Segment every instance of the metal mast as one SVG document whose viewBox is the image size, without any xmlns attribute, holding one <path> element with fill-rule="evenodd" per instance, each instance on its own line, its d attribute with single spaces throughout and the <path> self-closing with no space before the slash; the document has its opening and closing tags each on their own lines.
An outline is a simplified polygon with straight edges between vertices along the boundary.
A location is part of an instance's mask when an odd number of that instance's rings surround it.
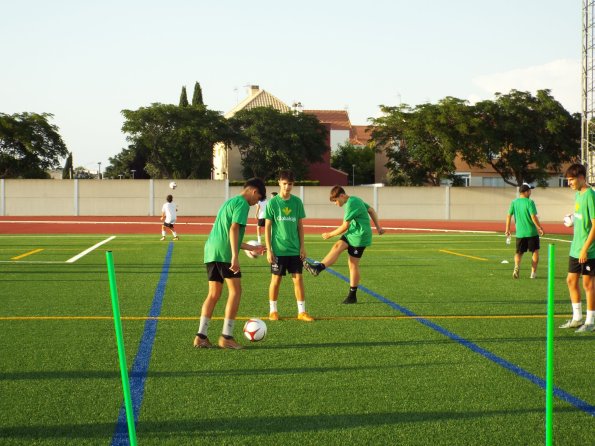
<svg viewBox="0 0 595 446">
<path fill-rule="evenodd" d="M 594 88 L 595 84 L 594 61 L 594 48 L 595 44 L 594 37 L 595 0 L 583 0 L 583 14 L 582 49 L 582 116 L 581 139 L 581 161 L 587 168 L 587 176 L 590 183 L 594 182 L 595 176 L 595 105 Z"/>
</svg>

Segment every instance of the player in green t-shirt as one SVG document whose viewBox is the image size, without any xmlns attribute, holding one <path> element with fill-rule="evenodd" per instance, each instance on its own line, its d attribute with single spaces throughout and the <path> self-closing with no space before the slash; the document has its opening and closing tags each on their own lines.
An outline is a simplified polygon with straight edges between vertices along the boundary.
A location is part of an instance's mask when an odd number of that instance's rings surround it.
<svg viewBox="0 0 595 446">
<path fill-rule="evenodd" d="M 267 203 L 265 214 L 265 238 L 267 250 L 267 259 L 270 265 L 272 274 L 269 289 L 270 320 L 279 320 L 277 302 L 282 278 L 287 273 L 291 274 L 298 308 L 298 320 L 309 322 L 314 320 L 305 310 L 305 296 L 302 272 L 302 261 L 306 256 L 304 245 L 304 232 L 302 220 L 306 217 L 304 207 L 301 199 L 291 194 L 294 183 L 294 174 L 289 171 L 282 171 L 279 175 L 279 193 Z"/>
<path fill-rule="evenodd" d="M 537 210 L 534 202 L 530 198 L 533 187 L 524 182 L 519 189 L 520 197 L 512 201 L 508 211 L 505 233 L 508 238 L 511 235 L 510 228 L 512 216 L 514 216 L 516 229 L 516 252 L 514 258 L 515 264 L 513 272 L 513 278 L 519 279 L 519 269 L 523 254 L 528 251 L 532 252 L 531 279 L 535 279 L 539 258 L 540 241 L 538 236 L 543 236 L 544 232 L 537 216 Z"/>
<path fill-rule="evenodd" d="M 382 235 L 385 231 L 380 225 L 377 214 L 374 209 L 358 197 L 347 195 L 344 189 L 340 186 L 334 186 L 330 193 L 330 201 L 340 207 L 344 207 L 344 214 L 343 223 L 333 231 L 321 234 L 324 240 L 343 234 L 340 240 L 336 242 L 322 261 L 318 263 L 311 263 L 304 259 L 304 268 L 316 276 L 322 271 L 336 262 L 342 252 L 347 250 L 349 255 L 348 262 L 350 277 L 350 287 L 348 296 L 342 303 L 347 304 L 357 303 L 356 293 L 360 280 L 359 262 L 366 247 L 372 244 L 372 231 L 370 223 L 370 217 L 377 228 L 378 234 Z"/>
<path fill-rule="evenodd" d="M 566 175 L 570 188 L 575 191 L 574 233 L 569 256 L 569 266 L 567 278 L 567 283 L 573 310 L 573 317 L 560 326 L 560 328 L 577 328 L 576 332 L 595 332 L 595 243 L 595 192 L 587 182 L 585 165 L 573 164 L 566 170 Z M 583 324 L 582 314 L 581 295 L 579 280 L 581 274 L 583 287 L 585 291 L 587 303 L 586 319 Z"/>
<path fill-rule="evenodd" d="M 241 277 L 239 261 L 239 249 L 255 251 L 261 254 L 266 250 L 263 246 L 255 246 L 242 242 L 247 222 L 250 207 L 266 197 L 266 189 L 262 179 L 254 178 L 246 181 L 240 194 L 226 201 L 220 208 L 204 248 L 204 261 L 206 265 L 209 285 L 208 294 L 202 306 L 199 328 L 194 340 L 194 348 L 211 348 L 212 345 L 208 338 L 208 326 L 215 307 L 221 296 L 224 281 L 228 289 L 228 296 L 225 311 L 223 330 L 218 343 L 220 348 L 239 349 L 243 348 L 233 339 L 233 329 L 241 297 Z"/>
</svg>

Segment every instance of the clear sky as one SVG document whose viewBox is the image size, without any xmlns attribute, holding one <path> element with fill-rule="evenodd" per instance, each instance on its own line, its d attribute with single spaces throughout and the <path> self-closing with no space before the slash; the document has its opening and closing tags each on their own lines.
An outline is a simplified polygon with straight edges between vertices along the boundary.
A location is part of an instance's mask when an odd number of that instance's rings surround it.
<svg viewBox="0 0 595 446">
<path fill-rule="evenodd" d="M 256 84 L 288 104 L 299 100 L 306 109 L 348 109 L 352 124 L 366 124 L 369 117 L 379 116 L 379 105 L 419 104 L 452 95 L 472 102 L 515 89 L 529 91 L 546 88 L 571 112 L 580 112 L 582 5 L 581 0 L 431 0 L 427 1 L 403 0 L 303 0 L 290 2 L 266 0 L 168 0 L 107 0 L 96 2 L 81 0 L 27 0 L 2 3 L 0 18 L 0 113 L 49 112 L 74 157 L 74 165 L 96 170 L 99 161 L 103 167 L 128 144 L 120 129 L 123 123 L 121 109 L 135 109 L 156 102 L 177 104 L 182 86 L 186 85 L 190 100 L 195 81 L 200 82 L 206 105 L 224 113 L 247 95 L 245 85 Z"/>
</svg>

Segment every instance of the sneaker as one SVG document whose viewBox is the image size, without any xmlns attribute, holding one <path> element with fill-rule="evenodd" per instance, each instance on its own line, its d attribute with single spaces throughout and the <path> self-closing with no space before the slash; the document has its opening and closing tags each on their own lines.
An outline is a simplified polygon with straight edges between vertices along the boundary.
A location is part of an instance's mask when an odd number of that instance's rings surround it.
<svg viewBox="0 0 595 446">
<path fill-rule="evenodd" d="M 357 297 L 355 296 L 349 296 L 341 303 L 346 304 L 353 304 L 357 303 Z"/>
<path fill-rule="evenodd" d="M 234 349 L 238 350 L 243 348 L 241 345 L 236 342 L 234 338 L 225 338 L 224 336 L 220 336 L 218 342 L 219 347 L 223 349 Z"/>
<path fill-rule="evenodd" d="M 314 321 L 314 318 L 311 316 L 306 312 L 303 312 L 298 314 L 297 319 L 301 321 L 310 322 Z"/>
<path fill-rule="evenodd" d="M 160 241 L 164 241 L 165 240 L 165 236 L 164 236 L 160 238 Z"/>
<path fill-rule="evenodd" d="M 278 312 L 271 312 L 269 315 L 269 320 L 272 321 L 277 321 L 279 320 L 279 316 Z"/>
<path fill-rule="evenodd" d="M 177 236 L 172 239 L 175 241 L 179 240 L 179 237 Z"/>
<path fill-rule="evenodd" d="M 209 340 L 208 338 L 204 338 L 204 339 L 198 336 L 195 336 L 194 342 L 193 344 L 194 348 L 212 348 L 213 346 Z"/>
<path fill-rule="evenodd" d="M 318 276 L 320 272 L 320 270 L 315 266 L 318 264 L 313 264 L 307 261 L 308 260 L 303 260 L 303 265 L 306 270 L 314 276 Z"/>
<path fill-rule="evenodd" d="M 519 279 L 519 267 L 515 266 L 513 272 L 512 277 L 515 279 Z"/>
<path fill-rule="evenodd" d="M 595 331 L 595 324 L 583 324 L 574 332 L 577 333 L 582 333 L 591 332 Z"/>
<path fill-rule="evenodd" d="M 531 272 L 530 278 L 532 279 L 536 279 L 537 277 L 536 272 Z"/>
<path fill-rule="evenodd" d="M 558 327 L 562 329 L 573 328 L 578 328 L 582 326 L 583 324 L 582 319 L 577 321 L 573 319 L 569 319 L 571 320 L 568 320 L 563 324 Z"/>
</svg>

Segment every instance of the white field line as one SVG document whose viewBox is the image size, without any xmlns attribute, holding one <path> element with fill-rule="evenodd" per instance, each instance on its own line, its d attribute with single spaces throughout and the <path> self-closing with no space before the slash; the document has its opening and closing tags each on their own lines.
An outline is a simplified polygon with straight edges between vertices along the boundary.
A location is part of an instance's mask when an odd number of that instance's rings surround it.
<svg viewBox="0 0 595 446">
<path fill-rule="evenodd" d="M 116 238 L 116 236 L 112 236 L 104 240 L 89 248 L 73 257 L 67 260 L 66 263 L 73 263 L 104 244 L 105 244 Z"/>
</svg>

